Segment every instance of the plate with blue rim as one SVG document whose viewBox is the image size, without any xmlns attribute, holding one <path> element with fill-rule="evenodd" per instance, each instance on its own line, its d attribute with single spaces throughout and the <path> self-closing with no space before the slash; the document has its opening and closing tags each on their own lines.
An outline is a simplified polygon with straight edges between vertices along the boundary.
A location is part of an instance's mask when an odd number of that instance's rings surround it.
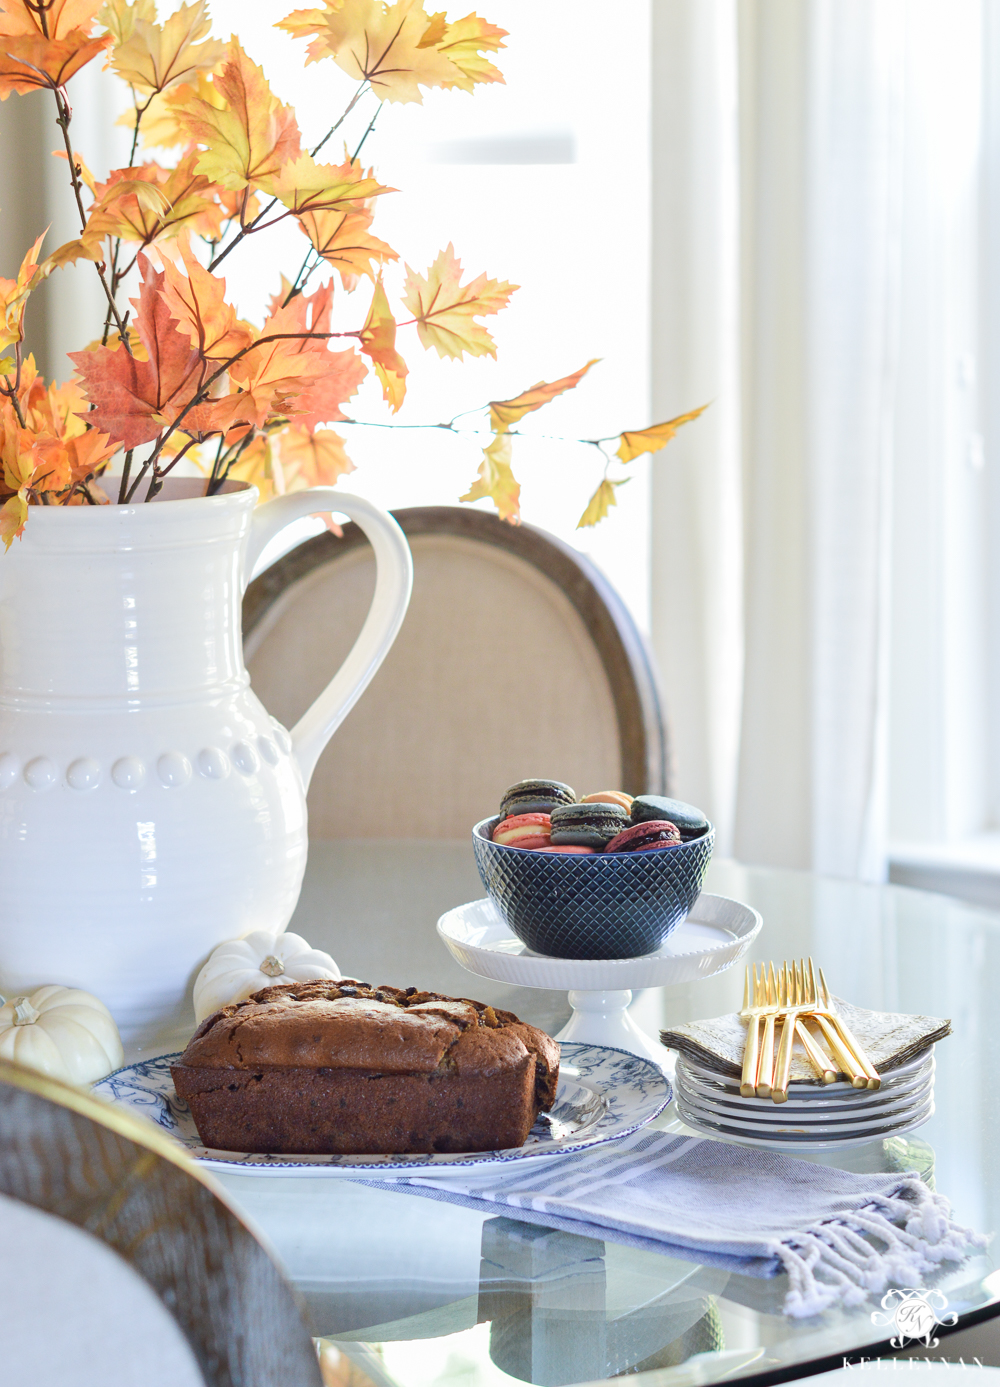
<svg viewBox="0 0 1000 1387">
<path fill-rule="evenodd" d="M 96 1096 L 154 1121 L 205 1167 L 222 1174 L 301 1176 L 334 1176 L 373 1179 L 439 1175 L 484 1168 L 531 1164 L 580 1152 L 629 1135 L 659 1116 L 672 1097 L 671 1086 L 660 1069 L 650 1061 L 617 1048 L 563 1041 L 556 1101 L 550 1113 L 541 1114 L 523 1147 L 487 1152 L 402 1155 L 297 1155 L 226 1152 L 202 1146 L 189 1107 L 175 1092 L 169 1068 L 181 1058 L 179 1054 L 164 1055 L 127 1065 L 92 1086 Z"/>
</svg>

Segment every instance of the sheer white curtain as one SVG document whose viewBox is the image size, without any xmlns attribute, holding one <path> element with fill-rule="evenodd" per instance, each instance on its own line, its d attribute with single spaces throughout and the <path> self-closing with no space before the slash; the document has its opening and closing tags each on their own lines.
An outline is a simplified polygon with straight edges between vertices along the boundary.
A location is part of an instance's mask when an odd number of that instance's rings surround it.
<svg viewBox="0 0 1000 1387">
<path fill-rule="evenodd" d="M 679 792 L 707 806 L 720 828 L 721 846 L 743 859 L 876 880 L 885 874 L 891 773 L 899 784 L 918 762 L 926 771 L 915 792 L 896 791 L 916 815 L 946 789 L 956 725 L 974 741 L 968 706 L 949 720 L 942 702 L 972 658 L 977 633 L 959 633 L 948 607 L 949 560 L 945 552 L 945 478 L 968 442 L 970 422 L 952 408 L 975 286 L 974 209 L 980 0 L 668 0 L 654 8 L 654 70 L 659 78 L 654 130 L 654 413 L 673 403 L 678 376 L 687 392 L 714 398 L 712 425 L 675 444 L 675 455 L 654 472 L 653 629 L 674 726 Z M 918 595 L 899 554 L 914 562 L 913 505 L 921 509 L 924 566 Z M 935 631 L 951 642 L 944 664 Z"/>
</svg>

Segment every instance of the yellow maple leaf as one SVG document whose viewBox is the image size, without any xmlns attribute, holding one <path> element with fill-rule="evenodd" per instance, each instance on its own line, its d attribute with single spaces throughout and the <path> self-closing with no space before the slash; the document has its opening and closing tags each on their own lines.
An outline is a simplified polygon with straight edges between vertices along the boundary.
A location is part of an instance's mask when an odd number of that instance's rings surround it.
<svg viewBox="0 0 1000 1387">
<path fill-rule="evenodd" d="M 361 351 L 371 359 L 383 388 L 383 400 L 390 404 L 393 412 L 398 412 L 405 396 L 408 369 L 403 359 L 395 350 L 396 323 L 390 310 L 381 280 L 376 283 L 369 312 L 359 339 Z"/>
<path fill-rule="evenodd" d="M 393 102 L 422 102 L 421 88 L 460 85 L 465 78 L 463 71 L 434 45 L 422 46 L 432 20 L 417 0 L 402 0 L 390 6 L 379 0 L 328 0 L 324 7 L 294 12 L 276 25 L 297 37 L 313 37 L 308 49 L 307 63 L 330 57 L 356 81 L 367 81 L 378 99 Z"/>
<path fill-rule="evenodd" d="M 104 257 L 103 243 L 99 237 L 95 238 L 83 236 L 60 246 L 46 258 L 43 264 L 49 271 L 75 263 L 82 259 L 99 263 Z"/>
<path fill-rule="evenodd" d="M 623 462 L 627 462 L 644 453 L 651 453 L 662 449 L 674 436 L 680 427 L 700 416 L 708 406 L 706 405 L 662 423 L 639 431 L 627 431 L 622 433 L 617 455 Z"/>
<path fill-rule="evenodd" d="M 482 50 L 494 52 L 506 46 L 502 41 L 509 33 L 473 13 L 458 21 L 445 25 L 440 38 L 435 43 L 436 50 L 452 61 L 461 75 L 451 82 L 442 84 L 471 92 L 476 83 L 505 82 L 502 73 L 482 55 Z"/>
<path fill-rule="evenodd" d="M 487 497 L 494 500 L 500 518 L 515 524 L 520 522 L 519 494 L 520 487 L 511 470 L 511 437 L 506 433 L 497 436 L 483 451 L 483 459 L 474 482 L 467 493 L 459 498 L 462 502 L 470 502 Z"/>
<path fill-rule="evenodd" d="M 441 358 L 461 359 L 464 352 L 471 356 L 496 355 L 495 345 L 486 328 L 474 319 L 479 316 L 497 313 L 506 305 L 511 295 L 519 286 L 487 278 L 485 272 L 465 286 L 461 285 L 461 264 L 450 245 L 439 254 L 424 278 L 408 267 L 403 302 L 413 314 L 421 342 L 425 349 L 435 348 Z"/>
<path fill-rule="evenodd" d="M 176 146 L 192 146 L 195 142 L 187 130 L 182 128 L 180 122 L 181 114 L 197 99 L 218 110 L 226 109 L 226 100 L 216 89 L 206 73 L 199 71 L 192 80 L 154 94 L 142 103 L 141 140 L 142 148 L 172 148 Z M 116 119 L 116 123 L 134 131 L 138 112 L 136 107 L 131 107 Z"/>
<path fill-rule="evenodd" d="M 373 216 L 369 210 L 351 211 L 340 209 L 330 209 L 304 212 L 299 219 L 300 227 L 320 256 L 341 273 L 345 288 L 352 288 L 354 278 L 362 274 L 374 280 L 373 260 L 380 264 L 399 258 L 389 245 L 367 232 Z"/>
<path fill-rule="evenodd" d="M 370 175 L 365 176 L 358 162 L 347 160 L 341 165 L 317 164 L 309 153 L 303 152 L 296 158 L 288 161 L 277 174 L 259 179 L 260 186 L 268 195 L 276 197 L 291 211 L 297 214 L 313 210 L 330 210 L 353 207 L 369 198 L 395 190 L 382 185 Z"/>
<path fill-rule="evenodd" d="M 96 181 L 93 174 L 78 152 L 73 151 L 73 160 L 79 180 L 94 194 Z M 52 151 L 52 156 L 68 162 L 68 157 L 65 150 L 57 149 Z"/>
<path fill-rule="evenodd" d="M 147 13 L 148 6 L 143 5 L 143 14 L 130 14 L 131 30 L 112 51 L 109 64 L 121 78 L 140 91 L 154 93 L 189 81 L 200 71 L 210 71 L 226 56 L 226 46 L 221 41 L 209 39 L 211 24 L 205 0 L 194 0 L 194 4 L 184 4 L 161 25 L 155 22 L 155 8 L 151 18 Z"/>
<path fill-rule="evenodd" d="M 586 365 L 570 375 L 552 383 L 540 382 L 510 400 L 490 402 L 490 425 L 494 432 L 501 433 L 527 413 L 539 409 L 560 394 L 575 387 L 598 359 L 592 359 Z"/>
<path fill-rule="evenodd" d="M 23 320 L 28 297 L 32 290 L 55 267 L 50 264 L 39 266 L 38 255 L 45 233 L 43 232 L 24 256 L 16 279 L 0 277 L 0 309 L 3 315 L 0 321 L 0 353 L 23 340 Z"/>
<path fill-rule="evenodd" d="M 293 109 L 274 97 L 260 67 L 251 62 L 235 37 L 230 41 L 228 61 L 212 83 L 213 95 L 224 99 L 222 108 L 199 96 L 191 96 L 184 105 L 175 107 L 177 126 L 184 136 L 207 147 L 198 157 L 197 170 L 224 188 L 235 190 L 279 174 L 284 164 L 300 155 L 300 135 Z"/>
<path fill-rule="evenodd" d="M 607 516 L 611 506 L 617 505 L 616 488 L 632 479 L 628 477 L 615 481 L 605 478 L 591 497 L 578 523 L 576 528 L 592 527 Z"/>
<path fill-rule="evenodd" d="M 108 0 L 99 10 L 96 17 L 98 23 L 108 30 L 117 46 L 125 43 L 133 34 L 137 20 L 155 22 L 157 17 L 156 0 Z"/>
</svg>

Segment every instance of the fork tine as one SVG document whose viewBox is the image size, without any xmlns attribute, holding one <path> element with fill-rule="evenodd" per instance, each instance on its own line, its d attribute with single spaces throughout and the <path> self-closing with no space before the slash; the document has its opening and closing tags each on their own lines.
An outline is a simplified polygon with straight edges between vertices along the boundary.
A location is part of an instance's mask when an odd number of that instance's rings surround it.
<svg viewBox="0 0 1000 1387">
<path fill-rule="evenodd" d="M 823 970 L 821 966 L 818 971 L 821 991 L 821 996 L 824 1007 L 830 1009 L 830 995 Z"/>
<path fill-rule="evenodd" d="M 796 967 L 796 985 L 797 1001 L 799 1005 L 805 1005 L 805 989 L 804 966 L 804 960 L 800 959 Z"/>
<path fill-rule="evenodd" d="M 816 1004 L 818 1000 L 817 993 L 815 971 L 812 957 L 808 957 L 808 1002 L 812 1004 Z"/>
<path fill-rule="evenodd" d="M 766 987 L 767 1005 L 777 1005 L 777 982 L 773 959 L 769 964 L 769 968 Z"/>
<path fill-rule="evenodd" d="M 743 1009 L 745 1010 L 751 1005 L 750 998 L 750 968 L 747 964 L 745 971 L 745 979 L 743 1003 Z"/>
</svg>

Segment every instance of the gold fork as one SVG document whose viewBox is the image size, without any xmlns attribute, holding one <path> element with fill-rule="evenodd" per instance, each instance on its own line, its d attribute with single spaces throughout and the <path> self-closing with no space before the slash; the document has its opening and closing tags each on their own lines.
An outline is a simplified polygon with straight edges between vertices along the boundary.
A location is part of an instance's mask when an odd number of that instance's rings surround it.
<svg viewBox="0 0 1000 1387">
<path fill-rule="evenodd" d="M 756 963 L 751 977 L 751 966 L 746 966 L 744 1000 L 740 1016 L 748 1022 L 747 1036 L 745 1043 L 740 1092 L 743 1097 L 754 1097 L 761 1058 L 759 1022 L 768 1009 L 765 965 L 761 964 L 761 975 L 758 981 Z M 773 1043 L 773 1016 L 771 1022 L 771 1035 Z"/>
<path fill-rule="evenodd" d="M 829 1040 L 828 1032 L 832 1024 L 850 1053 L 856 1068 L 860 1068 L 865 1080 L 864 1084 L 858 1083 L 856 1077 L 852 1074 L 852 1082 L 856 1088 L 866 1087 L 870 1090 L 878 1090 L 881 1085 L 880 1077 L 863 1048 L 834 1007 L 822 968 L 818 969 L 820 986 L 817 994 L 813 961 L 809 958 L 809 970 L 813 993 L 820 1003 L 815 1013 L 817 1022 Z"/>
<path fill-rule="evenodd" d="M 801 975 L 797 976 L 794 961 L 791 970 L 786 960 L 778 973 L 778 1013 L 782 1023 L 780 1043 L 775 1061 L 771 1092 L 772 1102 L 779 1103 L 787 1101 L 792 1051 L 800 1012 L 806 1005 Z"/>
<path fill-rule="evenodd" d="M 853 1087 L 859 1089 L 867 1087 L 869 1077 L 853 1052 L 851 1044 L 842 1033 L 840 1020 L 829 1008 L 825 1007 L 818 994 L 813 960 L 809 957 L 807 966 L 806 960 L 800 960 L 797 967 L 793 964 L 797 985 L 797 996 L 803 1004 L 805 1014 L 816 1021 L 840 1071 L 851 1080 Z"/>
<path fill-rule="evenodd" d="M 754 1092 L 757 1097 L 766 1098 L 771 1096 L 774 1056 L 774 1043 L 778 996 L 777 980 L 773 961 L 767 965 L 767 973 L 765 982 L 765 966 L 761 964 L 761 983 L 763 990 L 763 1001 L 766 1007 L 764 1014 L 764 1026 L 756 1075 Z"/>
<path fill-rule="evenodd" d="M 775 1065 L 771 1096 L 775 1103 L 787 1102 L 793 1046 L 797 1035 L 808 1058 L 825 1085 L 836 1081 L 837 1073 L 807 1027 L 806 1020 L 812 1013 L 816 1003 L 815 989 L 806 978 L 804 961 L 800 960 L 798 964 L 784 962 L 778 976 L 778 1017 L 782 1022 L 781 1040 Z"/>
</svg>

